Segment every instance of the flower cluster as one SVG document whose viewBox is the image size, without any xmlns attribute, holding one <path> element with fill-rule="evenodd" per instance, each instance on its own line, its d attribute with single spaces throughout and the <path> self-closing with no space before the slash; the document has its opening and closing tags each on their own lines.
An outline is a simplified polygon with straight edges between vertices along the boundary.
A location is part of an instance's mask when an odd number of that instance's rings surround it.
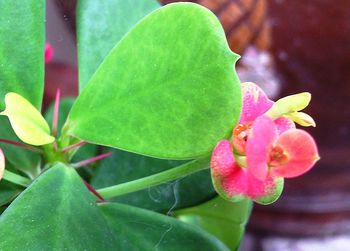
<svg viewBox="0 0 350 251">
<path fill-rule="evenodd" d="M 261 204 L 268 204 L 274 202 L 280 195 L 283 189 L 284 178 L 296 177 L 310 170 L 319 158 L 317 147 L 313 138 L 306 132 L 295 127 L 295 123 L 305 126 L 316 126 L 313 120 L 307 113 L 299 112 L 309 104 L 311 97 L 310 93 L 302 93 L 285 97 L 276 102 L 270 101 L 262 89 L 253 83 L 242 83 L 243 103 L 242 112 L 239 122 L 233 130 L 231 140 L 221 140 L 214 149 L 211 161 L 211 169 L 214 187 L 221 196 L 231 201 L 237 201 L 243 198 L 249 198 Z"/>
</svg>

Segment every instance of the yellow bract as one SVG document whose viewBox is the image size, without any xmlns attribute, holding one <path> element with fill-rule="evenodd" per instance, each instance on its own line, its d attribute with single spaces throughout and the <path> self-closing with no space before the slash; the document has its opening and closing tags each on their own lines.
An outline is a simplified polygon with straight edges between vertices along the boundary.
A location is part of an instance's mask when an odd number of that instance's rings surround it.
<svg viewBox="0 0 350 251">
<path fill-rule="evenodd" d="M 25 143 L 37 146 L 48 144 L 53 142 L 56 139 L 50 135 L 50 130 L 49 126 L 41 114 L 30 102 L 20 95 L 16 93 L 11 92 L 6 94 L 5 99 L 6 108 L 0 115 L 4 115 L 8 117 L 10 121 L 12 127 L 17 136 Z"/>
<path fill-rule="evenodd" d="M 287 96 L 276 101 L 273 105 L 266 113 L 266 115 L 274 119 L 281 117 L 281 116 L 296 112 L 302 110 L 308 106 L 311 100 L 311 94 L 307 92 L 303 92 L 298 94 Z"/>
<path fill-rule="evenodd" d="M 305 113 L 301 112 L 294 112 L 284 116 L 292 120 L 296 123 L 302 126 L 309 127 L 309 126 L 316 127 L 316 123 L 315 122 L 311 116 Z"/>
</svg>

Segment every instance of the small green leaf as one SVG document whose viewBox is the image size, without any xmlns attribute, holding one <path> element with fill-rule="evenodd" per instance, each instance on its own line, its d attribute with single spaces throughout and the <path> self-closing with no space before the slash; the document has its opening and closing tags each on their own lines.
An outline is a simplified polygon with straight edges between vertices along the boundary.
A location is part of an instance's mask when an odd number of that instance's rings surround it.
<svg viewBox="0 0 350 251">
<path fill-rule="evenodd" d="M 124 203 L 161 212 L 167 213 L 171 210 L 192 206 L 206 201 L 214 197 L 216 193 L 211 183 L 210 170 L 208 169 L 193 174 L 178 180 L 161 185 L 153 187 L 140 191 L 116 197 L 111 201 Z M 90 183 L 97 189 L 119 184 L 152 175 L 173 168 L 186 162 L 182 161 L 162 160 L 139 155 L 114 149 L 105 149 L 109 152 L 113 152 L 113 155 L 100 161 L 96 171 Z"/>
<path fill-rule="evenodd" d="M 62 164 L 58 164 L 43 174 L 12 203 L 0 217 L 0 250 L 24 250 L 28 251 L 47 250 L 114 250 L 118 243 L 108 226 L 95 203 L 95 199 L 88 191 L 77 174 L 74 169 L 67 167 Z"/>
<path fill-rule="evenodd" d="M 177 211 L 175 215 L 183 221 L 197 225 L 215 236 L 228 246 L 232 250 L 237 250 L 243 236 L 245 230 L 245 226 L 247 223 L 251 212 L 252 204 L 251 200 L 246 199 L 236 203 L 229 202 L 219 197 L 217 197 L 212 200 L 198 206 Z"/>
<path fill-rule="evenodd" d="M 153 12 L 138 23 L 113 49 L 98 69 L 74 104 L 69 117 L 68 133 L 89 142 L 113 147 L 148 156 L 167 159 L 194 159 L 209 154 L 219 140 L 228 137 L 239 116 L 241 109 L 241 93 L 239 80 L 234 70 L 234 66 L 238 56 L 231 52 L 228 46 L 223 29 L 215 15 L 203 7 L 190 3 L 179 3 L 165 6 Z"/>
<path fill-rule="evenodd" d="M 111 228 L 114 232 L 115 236 L 118 236 L 118 245 L 114 250 L 140 251 L 148 251 L 152 250 L 165 251 L 177 251 L 181 250 L 192 251 L 229 251 L 229 249 L 216 238 L 202 230 L 189 224 L 184 223 L 171 217 L 166 216 L 146 210 L 121 204 L 102 204 L 98 206 L 104 215 Z"/>
<path fill-rule="evenodd" d="M 8 117 L 10 121 L 12 127 L 17 136 L 25 143 L 37 146 L 51 143 L 56 139 L 50 135 L 50 129 L 47 123 L 38 110 L 28 101 L 20 95 L 15 93 L 6 93 L 5 100 L 6 108 L 0 115 L 4 115 Z"/>
<path fill-rule="evenodd" d="M 35 107 L 40 108 L 41 106 L 44 84 L 44 53 L 45 31 L 45 0 L 23 0 L 19 1 L 0 1 L 0 110 L 4 109 L 4 98 L 6 93 L 11 92 L 19 93 L 29 100 Z"/>
<path fill-rule="evenodd" d="M 146 15 L 161 6 L 156 0 L 110 0 L 106 1 L 86 0 L 79 0 L 77 8 L 77 28 L 78 48 L 79 70 L 79 89 L 81 92 L 93 74 L 106 56 L 110 51 L 131 28 L 141 19 Z"/>
</svg>

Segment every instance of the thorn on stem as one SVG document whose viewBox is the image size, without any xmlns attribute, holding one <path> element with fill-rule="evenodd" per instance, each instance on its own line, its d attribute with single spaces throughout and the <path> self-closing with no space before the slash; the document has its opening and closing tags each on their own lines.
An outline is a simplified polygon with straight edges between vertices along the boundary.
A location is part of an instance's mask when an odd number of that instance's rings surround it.
<svg viewBox="0 0 350 251">
<path fill-rule="evenodd" d="M 55 138 L 57 134 L 58 119 L 59 115 L 60 97 L 60 89 L 57 89 L 56 94 L 54 108 L 53 114 L 52 127 L 52 134 Z"/>
<path fill-rule="evenodd" d="M 81 161 L 76 163 L 72 163 L 71 166 L 77 169 L 78 168 L 83 167 L 81 166 L 85 166 L 89 164 L 97 161 L 110 156 L 111 155 L 113 154 L 111 152 L 107 152 L 109 153 L 106 153 L 90 158 L 86 160 Z"/>
<path fill-rule="evenodd" d="M 83 181 L 88 190 L 96 196 L 96 197 L 100 200 L 96 202 L 106 202 L 104 198 L 92 187 L 89 183 L 84 180 Z"/>
<path fill-rule="evenodd" d="M 62 153 L 67 152 L 71 150 L 86 144 L 88 142 L 82 141 L 81 141 L 77 143 L 66 147 L 61 150 Z"/>
<path fill-rule="evenodd" d="M 23 148 L 24 149 L 25 149 L 38 153 L 42 154 L 43 152 L 42 150 L 36 147 L 29 145 L 14 141 L 5 139 L 0 139 L 0 143 L 1 142 L 12 145 Z"/>
</svg>

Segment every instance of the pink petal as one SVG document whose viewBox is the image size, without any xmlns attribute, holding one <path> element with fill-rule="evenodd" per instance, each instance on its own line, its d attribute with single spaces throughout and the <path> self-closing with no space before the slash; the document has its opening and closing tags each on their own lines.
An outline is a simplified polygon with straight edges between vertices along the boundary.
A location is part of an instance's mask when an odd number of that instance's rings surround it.
<svg viewBox="0 0 350 251">
<path fill-rule="evenodd" d="M 290 129 L 295 129 L 295 123 L 291 120 L 287 118 L 283 117 L 281 117 L 275 120 L 274 121 L 277 128 L 278 134 L 279 135 L 286 131 Z"/>
<path fill-rule="evenodd" d="M 221 180 L 221 187 L 223 191 L 228 197 L 232 197 L 242 195 L 249 198 L 254 199 L 262 197 L 270 194 L 273 190 L 274 186 L 274 180 L 270 177 L 264 180 L 260 180 L 253 176 L 250 172 L 243 168 L 238 168 L 233 169 L 235 170 L 230 176 L 226 177 Z"/>
<path fill-rule="evenodd" d="M 240 123 L 244 124 L 245 123 L 253 122 L 258 116 L 263 115 L 266 111 L 270 109 L 273 104 L 273 101 L 269 100 L 265 93 L 264 92 L 260 87 L 253 83 L 247 82 L 249 83 L 242 83 L 242 87 L 243 103 L 242 112 L 240 120 Z"/>
<path fill-rule="evenodd" d="M 271 171 L 274 175 L 287 178 L 294 177 L 298 176 L 306 172 L 312 168 L 319 158 L 317 147 L 315 142 L 311 135 L 304 131 L 299 129 L 293 129 L 287 131 L 280 135 L 276 142 L 276 146 L 282 147 L 287 154 L 289 159 L 287 163 L 281 166 L 271 168 Z"/>
<path fill-rule="evenodd" d="M 50 43 L 46 43 L 45 46 L 45 50 L 44 54 L 45 64 L 49 63 L 52 59 L 53 57 L 54 51 Z"/>
<path fill-rule="evenodd" d="M 268 168 L 267 164 L 269 157 L 269 152 L 273 144 L 277 137 L 277 130 L 273 120 L 266 116 L 259 116 L 253 124 L 251 134 L 248 138 L 246 146 L 247 163 L 247 167 L 250 172 L 257 178 L 261 180 L 265 180 L 267 176 L 268 172 Z"/>
<path fill-rule="evenodd" d="M 211 159 L 211 163 L 210 165 L 212 169 L 214 175 L 222 177 L 226 177 L 227 176 L 232 172 L 235 167 L 235 161 L 231 144 L 228 140 L 221 140 L 216 146 L 213 151 Z"/>
</svg>

